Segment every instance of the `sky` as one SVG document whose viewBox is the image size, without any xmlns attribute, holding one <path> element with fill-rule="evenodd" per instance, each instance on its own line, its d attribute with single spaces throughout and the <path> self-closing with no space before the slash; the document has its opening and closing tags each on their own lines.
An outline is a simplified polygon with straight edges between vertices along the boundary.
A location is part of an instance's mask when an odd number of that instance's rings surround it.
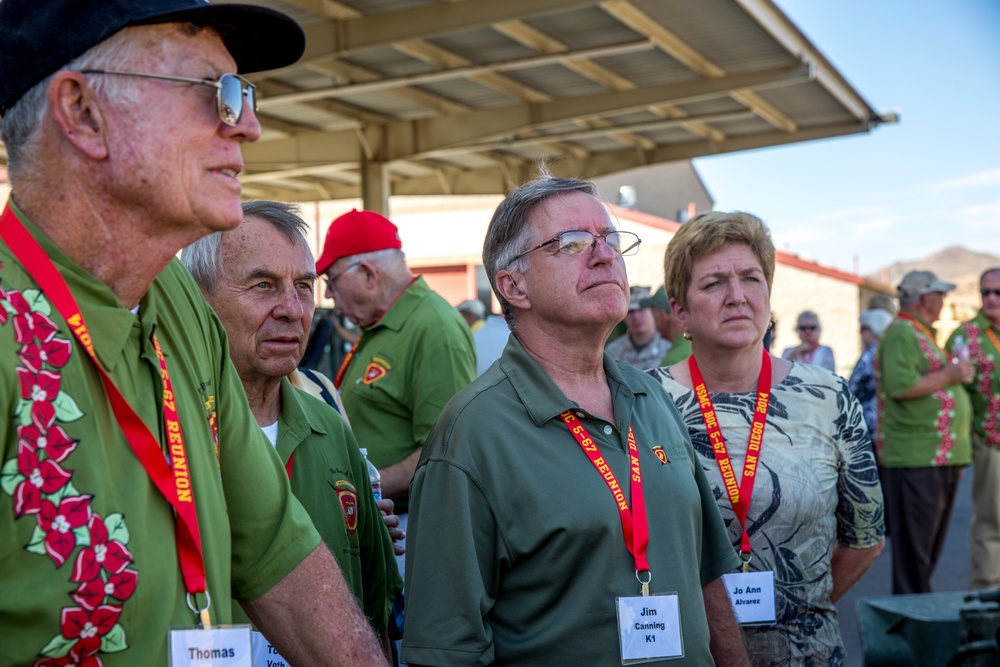
<svg viewBox="0 0 1000 667">
<path fill-rule="evenodd" d="M 775 0 L 788 16 L 877 112 L 899 112 L 901 123 L 882 125 L 869 133 L 696 159 L 694 163 L 715 202 L 715 210 L 747 210 L 768 222 L 777 247 L 830 266 L 870 274 L 896 261 L 917 260 L 951 245 L 1000 255 L 1000 0 Z"/>
</svg>

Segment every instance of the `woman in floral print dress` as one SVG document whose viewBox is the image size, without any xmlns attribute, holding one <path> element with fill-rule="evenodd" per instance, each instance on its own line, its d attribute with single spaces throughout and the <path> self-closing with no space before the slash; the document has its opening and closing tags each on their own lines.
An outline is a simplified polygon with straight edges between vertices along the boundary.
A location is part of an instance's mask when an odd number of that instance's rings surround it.
<svg viewBox="0 0 1000 667">
<path fill-rule="evenodd" d="M 665 282 L 674 315 L 692 341 L 692 358 L 651 372 L 674 398 L 711 484 L 734 545 L 747 564 L 745 570 L 773 578 L 775 617 L 771 623 L 743 626 L 745 643 L 753 665 L 843 665 L 845 656 L 834 604 L 865 572 L 881 551 L 884 540 L 882 496 L 870 439 L 861 408 L 842 378 L 810 365 L 786 361 L 764 351 L 762 341 L 771 317 L 769 301 L 774 269 L 774 247 L 765 224 L 750 214 L 711 212 L 684 224 L 669 245 L 665 259 Z"/>
</svg>

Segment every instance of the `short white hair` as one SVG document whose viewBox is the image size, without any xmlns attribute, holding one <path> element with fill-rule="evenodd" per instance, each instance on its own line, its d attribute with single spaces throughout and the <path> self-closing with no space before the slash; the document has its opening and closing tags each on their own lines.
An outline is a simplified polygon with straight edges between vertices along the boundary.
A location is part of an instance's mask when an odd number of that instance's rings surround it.
<svg viewBox="0 0 1000 667">
<path fill-rule="evenodd" d="M 880 308 L 866 310 L 862 312 L 859 318 L 861 326 L 870 329 L 877 338 L 881 338 L 884 333 L 894 319 L 894 315 L 888 311 Z"/>
</svg>

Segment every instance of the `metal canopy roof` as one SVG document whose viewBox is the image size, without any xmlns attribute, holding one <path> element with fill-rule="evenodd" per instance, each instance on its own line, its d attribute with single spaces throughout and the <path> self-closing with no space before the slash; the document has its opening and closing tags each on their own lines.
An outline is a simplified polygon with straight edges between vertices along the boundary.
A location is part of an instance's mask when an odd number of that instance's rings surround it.
<svg viewBox="0 0 1000 667">
<path fill-rule="evenodd" d="M 296 201 L 363 197 L 366 207 L 385 211 L 388 194 L 496 194 L 534 174 L 536 162 L 546 159 L 553 174 L 588 178 L 649 164 L 863 132 L 896 117 L 880 116 L 770 0 L 263 0 L 251 1 L 287 12 L 302 24 L 307 34 L 306 54 L 294 66 L 250 76 L 258 86 L 263 139 L 245 146 L 244 197 Z"/>
</svg>

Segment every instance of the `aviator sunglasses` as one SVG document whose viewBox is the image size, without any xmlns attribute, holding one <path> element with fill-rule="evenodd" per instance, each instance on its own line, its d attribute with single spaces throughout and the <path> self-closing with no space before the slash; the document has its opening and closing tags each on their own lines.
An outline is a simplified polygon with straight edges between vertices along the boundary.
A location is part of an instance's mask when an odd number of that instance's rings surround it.
<svg viewBox="0 0 1000 667">
<path fill-rule="evenodd" d="M 236 126 L 241 118 L 244 106 L 244 96 L 247 100 L 247 104 L 256 114 L 257 110 L 255 91 L 255 85 L 239 75 L 226 73 L 222 74 L 217 81 L 186 77 L 123 71 L 92 69 L 80 70 L 84 74 L 100 74 L 129 76 L 211 86 L 216 89 L 217 110 L 220 120 L 227 125 Z"/>
</svg>

